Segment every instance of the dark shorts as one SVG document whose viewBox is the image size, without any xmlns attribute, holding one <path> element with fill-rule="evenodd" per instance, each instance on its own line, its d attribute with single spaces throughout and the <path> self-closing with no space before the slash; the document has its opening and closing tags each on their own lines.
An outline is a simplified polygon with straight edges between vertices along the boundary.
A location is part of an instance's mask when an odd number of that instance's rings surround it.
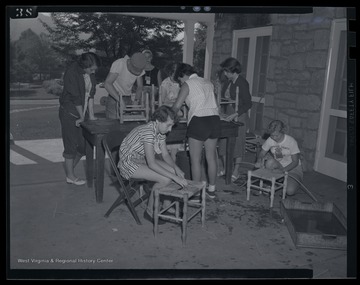
<svg viewBox="0 0 360 285">
<path fill-rule="evenodd" d="M 212 116 L 200 117 L 193 116 L 187 128 L 187 137 L 195 139 L 201 141 L 205 141 L 208 139 L 215 139 L 220 137 L 220 117 L 216 115 Z"/>
<path fill-rule="evenodd" d="M 73 116 L 66 110 L 60 107 L 59 112 L 59 118 L 61 123 L 61 127 L 62 137 L 64 148 L 63 157 L 69 159 L 74 159 L 77 155 L 84 156 L 85 154 L 85 140 L 82 134 L 82 127 L 76 127 L 75 123 L 77 119 Z"/>
</svg>

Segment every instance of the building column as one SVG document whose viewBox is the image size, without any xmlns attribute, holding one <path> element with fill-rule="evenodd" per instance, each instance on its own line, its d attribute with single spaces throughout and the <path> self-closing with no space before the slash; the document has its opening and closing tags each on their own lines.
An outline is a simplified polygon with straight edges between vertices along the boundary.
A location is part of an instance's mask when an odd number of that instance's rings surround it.
<svg viewBox="0 0 360 285">
<path fill-rule="evenodd" d="M 196 21 L 190 20 L 185 20 L 184 23 L 184 37 L 183 56 L 183 62 L 188 64 L 193 65 L 194 44 L 194 33 L 195 25 Z"/>
</svg>

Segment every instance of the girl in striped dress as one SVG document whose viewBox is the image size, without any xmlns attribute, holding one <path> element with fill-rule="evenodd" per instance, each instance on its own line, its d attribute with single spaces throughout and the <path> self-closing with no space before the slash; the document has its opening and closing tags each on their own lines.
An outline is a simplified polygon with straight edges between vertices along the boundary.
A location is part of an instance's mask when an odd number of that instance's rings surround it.
<svg viewBox="0 0 360 285">
<path fill-rule="evenodd" d="M 168 106 L 163 105 L 155 111 L 149 123 L 136 127 L 126 136 L 121 145 L 119 151 L 119 160 L 118 167 L 122 176 L 127 179 L 132 178 L 136 178 L 143 179 L 155 182 L 149 199 L 147 208 L 144 214 L 144 218 L 152 222 L 153 220 L 153 206 L 154 200 L 153 193 L 154 189 L 162 188 L 169 184 L 173 181 L 183 187 L 187 186 L 187 181 L 184 177 L 184 173 L 175 163 L 168 152 L 166 145 L 166 134 L 171 131 L 173 125 L 176 118 L 176 113 Z M 156 158 L 154 154 L 162 154 L 163 161 Z"/>
<path fill-rule="evenodd" d="M 173 106 L 174 111 L 178 112 L 184 102 L 185 102 L 189 109 L 188 116 L 188 121 L 187 134 L 189 146 L 191 164 L 192 180 L 196 181 L 207 180 L 202 175 L 202 164 L 201 166 L 203 148 L 205 148 L 205 155 L 208 168 L 209 188 L 208 186 L 207 193 L 210 198 L 215 198 L 215 187 L 217 172 L 217 157 L 216 148 L 218 139 L 220 136 L 220 120 L 218 107 L 214 92 L 214 86 L 210 81 L 198 76 L 193 67 L 184 63 L 180 63 L 175 72 L 174 79 L 181 83 L 181 88 L 177 99 Z"/>
</svg>

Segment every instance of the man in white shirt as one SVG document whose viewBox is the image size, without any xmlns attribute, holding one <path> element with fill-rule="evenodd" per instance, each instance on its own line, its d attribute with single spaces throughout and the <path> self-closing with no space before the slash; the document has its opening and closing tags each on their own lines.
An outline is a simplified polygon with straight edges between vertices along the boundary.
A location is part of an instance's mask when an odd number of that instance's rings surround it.
<svg viewBox="0 0 360 285">
<path fill-rule="evenodd" d="M 120 115 L 119 113 L 120 109 L 120 104 L 131 104 L 131 95 L 133 86 L 136 80 L 137 84 L 137 90 L 141 92 L 143 84 L 142 80 L 142 76 L 145 74 L 144 69 L 147 61 L 145 55 L 141 53 L 135 53 L 130 57 L 126 55 L 126 56 L 115 61 L 113 63 L 104 84 L 106 90 L 108 91 L 109 95 L 106 102 L 106 118 L 113 119 L 118 119 Z M 120 102 L 120 93 L 122 96 L 126 96 L 124 102 Z"/>
</svg>

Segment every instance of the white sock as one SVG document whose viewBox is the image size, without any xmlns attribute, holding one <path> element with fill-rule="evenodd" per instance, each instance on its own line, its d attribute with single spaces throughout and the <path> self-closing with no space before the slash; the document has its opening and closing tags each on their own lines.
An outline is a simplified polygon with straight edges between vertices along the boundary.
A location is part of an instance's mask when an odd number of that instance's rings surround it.
<svg viewBox="0 0 360 285">
<path fill-rule="evenodd" d="M 215 190 L 215 186 L 217 185 L 210 185 L 209 183 L 208 191 L 210 192 L 214 192 Z"/>
</svg>

